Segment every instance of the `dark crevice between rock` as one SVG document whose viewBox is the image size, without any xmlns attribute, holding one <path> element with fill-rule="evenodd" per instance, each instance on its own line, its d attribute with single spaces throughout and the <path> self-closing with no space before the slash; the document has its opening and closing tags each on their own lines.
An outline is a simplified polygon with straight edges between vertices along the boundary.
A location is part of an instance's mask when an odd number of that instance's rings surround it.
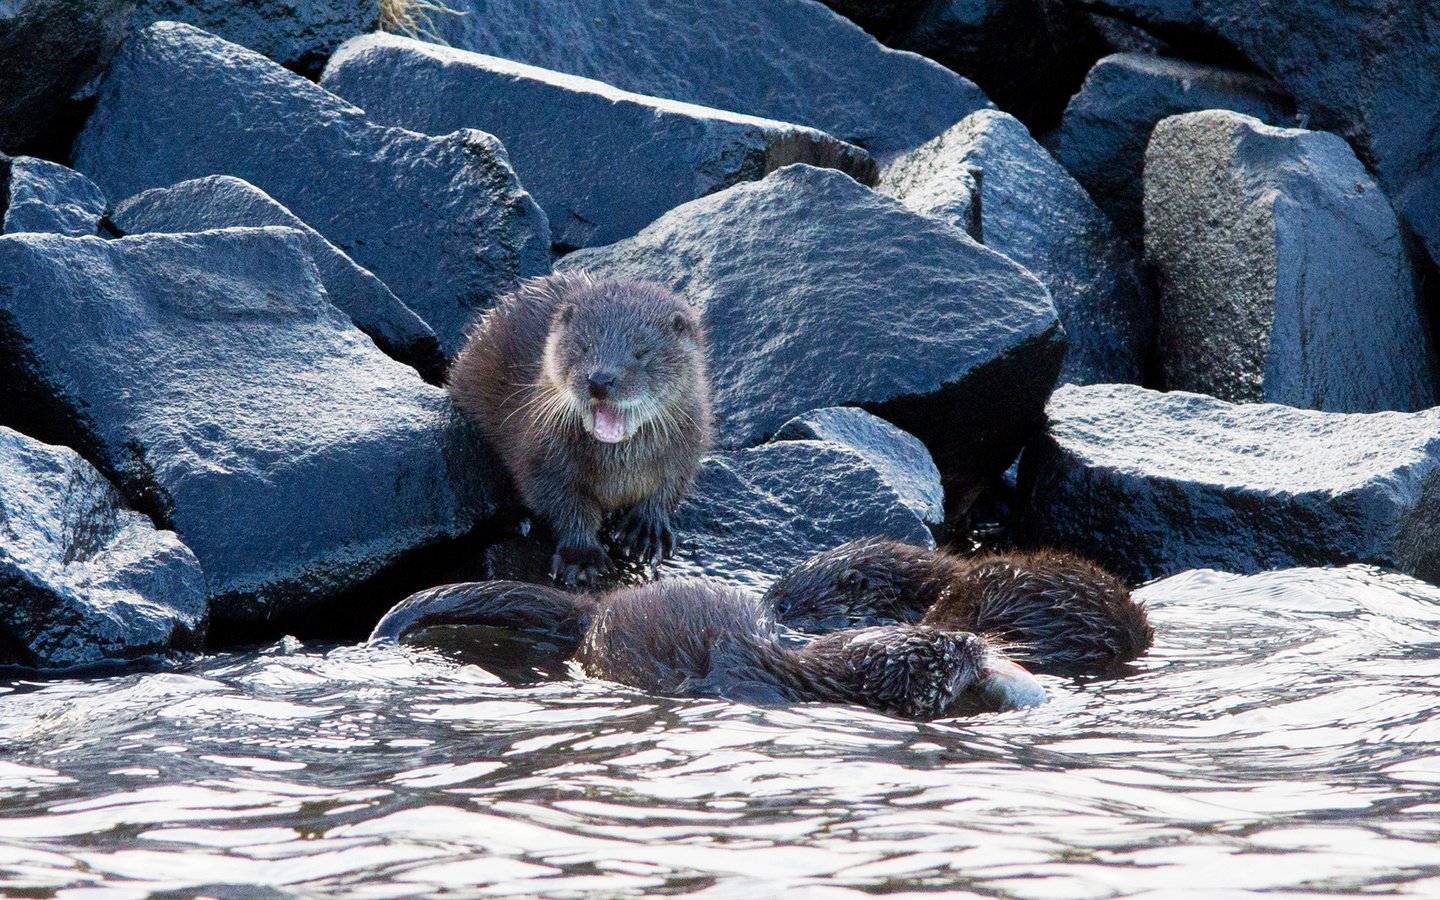
<svg viewBox="0 0 1440 900">
<path fill-rule="evenodd" d="M 1235 45 L 1208 26 L 1198 22 L 1186 23 L 1166 22 L 1114 7 L 1103 0 L 1065 0 L 1068 4 L 1096 15 L 1135 27 L 1153 36 L 1161 42 L 1160 55 L 1174 57 L 1195 63 L 1210 64 L 1257 75 L 1268 78 L 1268 74 L 1262 71 Z"/>
</svg>

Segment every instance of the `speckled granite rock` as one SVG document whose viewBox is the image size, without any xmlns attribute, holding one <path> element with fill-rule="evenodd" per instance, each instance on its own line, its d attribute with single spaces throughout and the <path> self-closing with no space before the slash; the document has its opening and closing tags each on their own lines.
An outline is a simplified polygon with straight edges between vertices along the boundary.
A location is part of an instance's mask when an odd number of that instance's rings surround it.
<svg viewBox="0 0 1440 900">
<path fill-rule="evenodd" d="M 7 157 L 0 153 L 0 233 L 40 232 L 80 236 L 97 234 L 108 203 L 97 186 L 82 174 L 55 163 L 30 157 Z"/>
</svg>

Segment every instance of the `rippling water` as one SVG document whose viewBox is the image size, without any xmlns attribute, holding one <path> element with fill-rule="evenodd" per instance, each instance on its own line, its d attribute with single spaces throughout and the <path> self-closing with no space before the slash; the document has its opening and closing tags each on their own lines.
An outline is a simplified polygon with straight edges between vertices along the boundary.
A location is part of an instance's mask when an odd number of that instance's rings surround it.
<svg viewBox="0 0 1440 900">
<path fill-rule="evenodd" d="M 1130 677 L 1086 684 L 1046 678 L 1052 701 L 1037 709 L 920 726 L 845 707 L 752 708 L 723 702 L 662 699 L 577 680 L 511 685 L 485 670 L 435 651 L 279 644 L 259 652 L 210 656 L 180 670 L 86 681 L 5 684 L 0 707 L 0 891 L 10 896 L 317 895 L 667 893 L 750 898 L 795 888 L 815 896 L 944 889 L 984 896 L 1073 897 L 1266 890 L 1273 893 L 1358 890 L 1440 895 L 1440 590 L 1370 569 L 1296 570 L 1244 578 L 1199 571 L 1146 588 L 1158 644 Z"/>
</svg>

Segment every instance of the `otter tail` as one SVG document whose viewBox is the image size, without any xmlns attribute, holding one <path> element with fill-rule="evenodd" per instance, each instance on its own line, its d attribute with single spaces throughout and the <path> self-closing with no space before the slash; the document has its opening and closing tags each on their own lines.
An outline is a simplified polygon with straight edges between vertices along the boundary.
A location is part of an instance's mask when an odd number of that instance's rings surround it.
<svg viewBox="0 0 1440 900">
<path fill-rule="evenodd" d="M 399 643 L 408 634 L 424 628 L 447 625 L 481 625 L 541 632 L 561 640 L 578 641 L 593 604 L 590 598 L 539 585 L 510 581 L 489 581 L 445 585 L 416 593 L 395 605 L 377 624 L 368 641 L 370 645 Z"/>
</svg>

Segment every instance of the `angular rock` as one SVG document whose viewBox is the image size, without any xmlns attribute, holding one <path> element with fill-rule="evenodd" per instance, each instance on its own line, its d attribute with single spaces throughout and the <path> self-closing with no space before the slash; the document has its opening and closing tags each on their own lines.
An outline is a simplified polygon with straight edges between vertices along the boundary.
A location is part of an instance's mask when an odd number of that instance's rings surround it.
<svg viewBox="0 0 1440 900">
<path fill-rule="evenodd" d="M 1145 150 L 1156 123 L 1169 116 L 1212 109 L 1226 109 L 1249 115 L 1273 125 L 1293 123 L 1292 105 L 1275 84 L 1262 77 L 1214 66 L 1133 53 L 1119 53 L 1102 58 L 1090 71 L 1080 91 L 1069 102 L 1060 125 L 1043 142 L 1104 210 L 1122 234 L 1139 245 L 1143 234 L 1143 174 Z"/>
<path fill-rule="evenodd" d="M 109 477 L 135 507 L 178 533 L 204 566 L 213 615 L 221 620 L 254 622 L 321 603 L 375 574 L 407 552 L 466 532 L 493 509 L 484 465 L 466 457 L 471 445 L 455 427 L 443 392 L 424 383 L 413 370 L 385 357 L 325 296 L 303 232 L 265 227 L 178 235 L 150 234 L 111 240 L 30 234 L 0 236 L 0 418 L 31 435 L 75 447 Z"/>
<path fill-rule="evenodd" d="M 65 114 L 66 101 L 101 73 L 124 37 L 127 20 L 135 6 L 135 0 L 9 0 L 0 4 L 0 72 L 5 88 L 0 94 L 0 152 L 18 153 L 45 143 L 49 131 Z"/>
<path fill-rule="evenodd" d="M 1143 361 L 1152 343 L 1154 324 L 1153 299 L 1144 286 L 1135 255 L 1079 184 L 1031 137 L 1024 125 L 1004 112 L 985 110 L 970 116 L 938 138 L 890 163 L 883 172 L 880 188 L 918 212 L 937 217 L 963 228 L 974 198 L 966 183 L 972 169 L 984 172 L 984 201 L 980 208 L 981 229 L 986 245 L 1028 268 L 1050 291 L 1070 341 L 1060 380 L 1075 383 L 1139 382 Z"/>
<path fill-rule="evenodd" d="M 434 329 L 447 355 L 459 348 L 467 322 L 522 277 L 546 273 L 549 267 L 549 234 L 544 214 L 519 184 L 497 139 L 471 130 L 435 138 L 368 122 L 362 111 L 264 57 L 184 24 L 157 23 L 129 37 L 102 84 L 98 104 L 76 146 L 76 165 L 112 197 L 128 197 L 145 190 L 217 173 L 243 178 L 275 199 L 377 276 Z"/>
<path fill-rule="evenodd" d="M 30 157 L 7 157 L 0 153 L 0 233 L 41 232 L 78 236 L 97 235 L 108 203 L 97 186 L 82 174 L 55 163 Z"/>
<path fill-rule="evenodd" d="M 810 0 L 615 0 L 599 6 L 590 0 L 452 0 L 448 5 L 465 14 L 433 16 L 433 30 L 455 47 L 591 78 L 629 91 L 811 126 L 882 157 L 912 149 L 990 102 L 971 81 L 917 55 L 886 49 L 856 26 Z"/>
<path fill-rule="evenodd" d="M 442 380 L 446 364 L 434 332 L 375 276 L 355 262 L 274 199 L 247 182 L 230 176 L 212 176 L 147 191 L 118 204 L 110 217 L 116 228 L 127 234 L 158 232 L 181 233 L 245 226 L 284 226 L 303 232 L 328 297 L 386 353 L 417 368 L 433 382 Z"/>
<path fill-rule="evenodd" d="M 1047 432 L 1028 447 L 1022 460 L 1023 533 L 1025 540 L 1081 551 L 1136 582 L 1204 566 L 1244 574 L 1284 566 L 1373 562 L 1440 584 L 1440 409 L 1418 413 L 1334 414 L 1275 405 L 1234 405 L 1195 393 L 1159 393 L 1124 384 L 1060 388 L 1049 403 Z"/>
<path fill-rule="evenodd" d="M 1007 258 L 978 244 L 952 225 L 922 216 L 832 170 L 797 165 L 679 207 L 627 241 L 571 254 L 560 267 L 660 282 L 682 293 L 702 310 L 711 338 L 710 372 L 722 446 L 737 447 L 760 443 L 794 415 L 823 406 L 859 405 L 922 439 L 945 475 L 950 502 L 964 508 L 977 481 L 1004 470 L 1039 419 L 1064 355 L 1064 335 L 1048 293 L 1034 277 Z"/>
<path fill-rule="evenodd" d="M 881 535 L 924 546 L 934 546 L 933 538 L 921 519 L 859 451 L 830 441 L 788 440 L 743 450 L 715 454 L 704 461 L 693 489 L 674 516 L 678 553 L 662 566 L 661 577 L 676 574 L 706 575 L 733 581 L 762 593 L 775 578 L 814 554 L 860 537 Z M 495 545 L 487 551 L 485 577 L 546 582 L 552 543 L 540 534 Z"/>
<path fill-rule="evenodd" d="M 854 407 L 831 407 L 811 411 L 788 421 L 776 432 L 775 441 L 802 440 L 824 441 L 841 445 L 857 453 L 869 463 L 906 506 L 929 525 L 936 526 L 944 523 L 944 496 L 940 474 L 929 452 L 918 439 L 876 416 Z"/>
<path fill-rule="evenodd" d="M 347 39 L 375 28 L 380 18 L 381 0 L 141 0 L 131 22 L 131 28 L 139 28 L 157 21 L 185 22 L 260 53 L 296 71 L 317 74 L 333 50 Z"/>
<path fill-rule="evenodd" d="M 72 450 L 42 443 L 0 426 L 0 598 L 0 663 L 46 668 L 64 668 L 137 658 L 173 650 L 199 650 L 203 641 L 207 612 L 204 577 L 194 555 L 169 531 L 158 531 L 148 519 L 132 510 L 97 470 Z"/>
<path fill-rule="evenodd" d="M 930 4 L 933 0 L 819 0 L 837 13 L 847 18 L 882 40 L 911 20 Z"/>
<path fill-rule="evenodd" d="M 865 183 L 874 183 L 876 165 L 866 152 L 813 129 L 622 91 L 605 84 L 515 62 L 385 34 L 373 34 L 347 42 L 332 58 L 321 81 L 324 87 L 361 107 L 372 121 L 436 135 L 470 127 L 493 134 L 503 142 L 515 171 L 548 214 L 552 242 L 565 249 L 607 244 L 631 236 L 672 207 L 795 162 L 835 167 Z"/>
<path fill-rule="evenodd" d="M 1161 279 L 1160 360 L 1167 388 L 1203 392 L 1235 402 L 1266 401 L 1339 412 L 1422 409 L 1435 404 L 1435 355 L 1404 233 L 1387 199 L 1343 140 L 1328 133 L 1269 127 L 1253 118 L 1220 110 L 1170 117 L 1157 126 L 1145 158 L 1146 257 Z"/>
</svg>

